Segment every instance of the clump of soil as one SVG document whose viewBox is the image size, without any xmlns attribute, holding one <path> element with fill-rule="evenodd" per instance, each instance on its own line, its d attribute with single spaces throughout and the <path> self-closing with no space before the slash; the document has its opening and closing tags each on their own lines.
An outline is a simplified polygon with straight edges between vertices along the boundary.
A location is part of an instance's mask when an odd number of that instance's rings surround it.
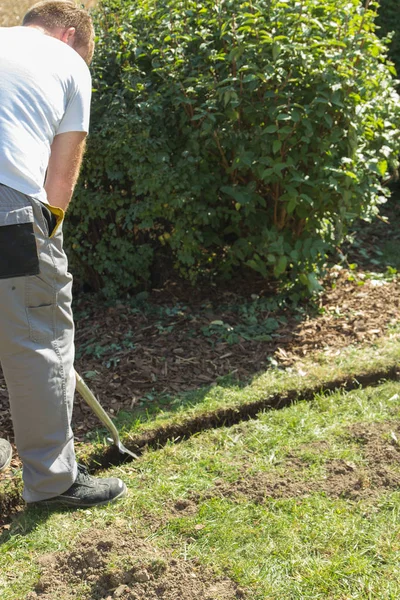
<svg viewBox="0 0 400 600">
<path fill-rule="evenodd" d="M 307 462 L 294 456 L 289 457 L 280 465 L 285 467 L 285 474 L 267 472 L 249 476 L 246 465 L 243 469 L 241 478 L 234 482 L 219 481 L 207 497 L 229 497 L 236 498 L 244 496 L 259 504 L 270 498 L 282 498 L 303 497 L 319 492 L 335 498 L 341 497 L 356 500 L 379 496 L 386 491 L 400 488 L 400 425 L 396 422 L 380 423 L 358 424 L 349 428 L 348 432 L 349 440 L 361 445 L 364 459 L 362 465 L 340 459 L 332 459 L 325 462 L 325 477 L 310 480 L 307 476 Z M 324 448 L 329 447 L 328 442 L 320 442 Z"/>
<path fill-rule="evenodd" d="M 80 541 L 79 549 L 71 552 L 62 552 L 41 556 L 38 560 L 41 571 L 40 579 L 34 591 L 26 595 L 26 600 L 74 600 L 79 589 L 80 597 L 89 600 L 196 600 L 224 600 L 245 599 L 245 594 L 232 580 L 214 575 L 210 570 L 193 561 L 175 558 L 154 548 L 145 540 L 127 531 L 109 529 L 105 531 L 89 531 Z"/>
<path fill-rule="evenodd" d="M 198 507 L 196 503 L 190 499 L 185 498 L 176 501 L 172 507 L 171 512 L 172 514 L 182 516 L 188 516 L 193 515 L 197 513 Z"/>
<path fill-rule="evenodd" d="M 364 454 L 368 462 L 375 464 L 377 466 L 396 464 L 400 465 L 400 425 L 398 421 L 386 421 L 379 423 L 356 423 L 348 428 L 349 438 L 362 446 Z"/>
</svg>

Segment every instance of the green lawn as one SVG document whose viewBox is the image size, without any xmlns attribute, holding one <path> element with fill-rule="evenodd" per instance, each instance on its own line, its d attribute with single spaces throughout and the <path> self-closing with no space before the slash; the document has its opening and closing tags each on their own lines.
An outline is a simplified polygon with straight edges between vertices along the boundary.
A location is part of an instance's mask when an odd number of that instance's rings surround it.
<svg viewBox="0 0 400 600">
<path fill-rule="evenodd" d="M 15 518 L 9 531 L 3 534 L 0 549 L 0 593 L 2 600 L 20 600 L 24 598 L 95 600 L 102 598 L 173 598 L 172 591 L 160 596 L 154 595 L 164 575 L 160 575 L 159 564 L 168 564 L 170 585 L 177 568 L 188 569 L 201 588 L 204 579 L 217 582 L 207 596 L 195 591 L 186 598 L 244 598 L 253 600 L 360 599 L 396 599 L 400 597 L 400 527 L 399 523 L 400 439 L 400 383 L 388 382 L 377 387 L 316 395 L 312 401 L 300 401 L 285 409 L 266 411 L 251 421 L 200 433 L 186 441 L 146 452 L 139 460 L 109 471 L 124 478 L 130 489 L 129 497 L 114 506 L 82 511 L 51 513 L 44 509 L 32 509 Z M 94 541 L 100 531 L 105 540 L 118 531 L 117 540 L 113 538 L 113 550 L 102 550 L 100 566 L 94 573 L 86 568 L 81 576 L 69 568 L 82 543 L 81 557 L 89 552 L 100 560 L 99 550 Z M 145 560 L 151 578 L 146 584 L 131 580 L 124 595 L 116 596 L 128 574 Z M 47 556 L 56 557 L 63 586 L 58 588 L 46 580 Z M 36 589 L 37 595 L 29 595 L 42 576 L 42 583 Z M 232 585 L 225 596 L 227 581 Z M 108 589 L 106 596 L 99 582 Z"/>
</svg>

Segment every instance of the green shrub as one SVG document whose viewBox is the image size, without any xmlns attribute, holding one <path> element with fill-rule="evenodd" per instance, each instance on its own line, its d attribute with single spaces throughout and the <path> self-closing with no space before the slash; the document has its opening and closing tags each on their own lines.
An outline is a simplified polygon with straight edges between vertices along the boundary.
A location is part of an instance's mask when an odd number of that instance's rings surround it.
<svg viewBox="0 0 400 600">
<path fill-rule="evenodd" d="M 394 151 L 398 144 L 400 108 L 382 41 L 374 34 L 374 10 L 361 8 L 358 0 L 261 0 L 257 2 L 193 0 L 104 0 L 96 16 L 97 48 L 93 69 L 94 85 L 92 128 L 79 188 L 69 214 L 68 233 L 74 266 L 95 286 L 104 288 L 107 294 L 123 293 L 148 281 L 152 269 L 161 269 L 159 256 L 172 256 L 176 270 L 193 281 L 200 275 L 230 276 L 237 268 L 250 267 L 266 277 L 298 282 L 313 291 L 327 252 L 342 240 L 348 225 L 356 217 L 373 218 L 386 195 L 381 182 L 395 162 Z"/>
<path fill-rule="evenodd" d="M 380 37 L 385 37 L 389 34 L 393 34 L 391 42 L 389 46 L 389 57 L 395 64 L 398 75 L 400 77 L 400 8 L 398 0 L 380 0 L 379 4 L 378 15 L 376 22 L 378 26 L 377 33 Z"/>
</svg>

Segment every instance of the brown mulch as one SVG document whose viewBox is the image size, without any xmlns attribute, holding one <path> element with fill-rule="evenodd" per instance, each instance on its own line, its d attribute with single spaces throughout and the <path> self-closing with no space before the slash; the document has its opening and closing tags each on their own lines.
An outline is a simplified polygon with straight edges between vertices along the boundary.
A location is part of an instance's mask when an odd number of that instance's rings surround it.
<svg viewBox="0 0 400 600">
<path fill-rule="evenodd" d="M 362 286 L 352 279 L 351 271 L 333 269 L 326 280 L 326 290 L 319 300 L 319 308 L 305 305 L 301 312 L 283 308 L 276 317 L 281 320 L 279 327 L 266 342 L 239 339 L 238 343 L 231 343 L 210 334 L 210 323 L 218 321 L 234 326 L 238 319 L 235 306 L 253 298 L 264 298 L 272 294 L 263 281 L 253 280 L 249 289 L 249 282 L 243 282 L 242 288 L 195 290 L 176 284 L 168 284 L 161 290 L 154 290 L 147 299 L 147 307 L 140 309 L 122 304 L 107 307 L 94 303 L 91 296 L 80 295 L 76 303 L 77 355 L 76 368 L 87 381 L 106 410 L 114 417 L 121 410 L 134 410 L 138 405 L 151 404 L 154 394 L 174 394 L 203 386 L 215 384 L 220 377 L 229 375 L 243 381 L 268 368 L 272 359 L 285 366 L 313 351 L 323 350 L 332 355 L 339 353 L 340 349 L 351 344 L 370 343 L 398 322 L 400 317 L 399 281 L 365 280 Z M 86 432 L 99 426 L 98 421 L 81 399 L 77 396 L 74 420 L 77 440 L 83 440 Z M 6 386 L 0 374 L 0 431 L 2 436 L 13 439 Z"/>
<path fill-rule="evenodd" d="M 227 375 L 243 381 L 268 368 L 272 358 L 287 367 L 297 358 L 321 349 L 333 354 L 350 344 L 371 342 L 386 332 L 388 328 L 398 322 L 400 317 L 400 295 L 398 281 L 376 286 L 369 280 L 361 288 L 354 282 L 348 281 L 346 272 L 334 272 L 336 288 L 329 288 L 319 301 L 323 314 L 306 314 L 300 322 L 298 314 L 283 310 L 285 320 L 269 341 L 249 341 L 242 339 L 235 344 L 213 337 L 207 337 L 204 333 L 213 321 L 222 321 L 233 325 L 238 316 L 223 305 L 233 305 L 243 297 L 228 291 L 209 295 L 207 302 L 208 309 L 204 311 L 204 298 L 191 298 L 190 304 L 171 287 L 153 294 L 151 299 L 173 308 L 180 302 L 187 308 L 169 319 L 167 327 L 161 327 L 157 317 L 152 318 L 145 314 L 125 312 L 123 307 L 114 307 L 107 310 L 93 307 L 84 319 L 78 322 L 78 345 L 91 334 L 101 344 L 119 346 L 121 350 L 115 349 L 110 357 L 118 363 L 109 365 L 107 356 L 97 359 L 87 355 L 77 359 L 77 369 L 82 375 L 89 374 L 88 382 L 104 406 L 114 415 L 123 409 L 134 410 L 139 403 L 150 404 L 154 394 L 172 394 L 214 384 L 222 377 Z M 83 433 L 90 413 L 84 402 L 78 400 L 75 420 Z M 131 332 L 130 342 L 135 347 L 124 349 L 127 332 Z M 262 297 L 263 290 L 259 288 L 256 292 Z"/>
</svg>

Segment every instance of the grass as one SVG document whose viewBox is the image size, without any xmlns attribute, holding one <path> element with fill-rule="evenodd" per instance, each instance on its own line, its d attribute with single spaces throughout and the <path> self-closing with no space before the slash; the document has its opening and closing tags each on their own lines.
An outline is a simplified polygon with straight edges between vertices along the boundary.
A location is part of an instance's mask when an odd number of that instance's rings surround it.
<svg viewBox="0 0 400 600">
<path fill-rule="evenodd" d="M 398 572 L 398 529 L 395 525 L 399 515 L 398 494 L 377 506 L 378 512 L 373 519 L 366 519 L 359 507 L 349 506 L 343 501 L 333 502 L 326 498 L 314 497 L 302 501 L 288 500 L 270 503 L 268 509 L 248 504 L 237 505 L 227 501 L 215 500 L 202 509 L 200 516 L 205 525 L 201 537 L 192 550 L 213 564 L 223 564 L 243 585 L 252 590 L 250 597 L 255 600 L 278 599 L 296 600 L 338 598 L 397 598 L 400 590 L 400 578 Z"/>
<path fill-rule="evenodd" d="M 270 411 L 260 414 L 258 419 L 227 428 L 206 432 L 178 445 L 171 444 L 160 451 L 154 450 L 146 454 L 141 463 L 132 463 L 129 468 L 140 472 L 140 483 L 144 489 L 137 498 L 144 497 L 144 505 L 162 502 L 164 494 L 178 498 L 186 494 L 204 492 L 215 485 L 215 479 L 223 478 L 231 482 L 242 475 L 242 466 L 251 463 L 248 470 L 251 474 L 269 471 L 276 474 L 287 468 L 284 458 L 294 453 L 300 459 L 306 455 L 309 467 L 308 480 L 319 473 L 314 466 L 333 458 L 351 460 L 359 463 L 363 461 L 358 445 L 350 445 L 347 433 L 348 427 L 353 423 L 373 423 L 385 421 L 398 417 L 400 384 L 388 383 L 377 388 L 369 388 L 347 394 L 343 392 L 317 395 L 313 402 L 299 402 L 291 407 L 277 411 Z M 323 441 L 329 444 L 329 450 L 322 453 L 318 446 L 313 452 L 311 443 Z M 160 478 L 161 467 L 165 474 L 170 473 L 172 478 Z"/>
<path fill-rule="evenodd" d="M 263 399 L 282 396 L 294 390 L 299 396 L 311 388 L 324 388 L 329 382 L 355 378 L 368 374 L 372 375 L 396 367 L 400 361 L 399 331 L 397 327 L 387 336 L 378 340 L 372 345 L 348 347 L 335 356 L 328 353 L 320 352 L 298 361 L 295 366 L 285 369 L 273 368 L 256 377 L 249 384 L 238 383 L 228 377 L 222 378 L 216 386 L 196 390 L 173 396 L 155 396 L 145 406 L 139 407 L 131 413 L 120 413 L 116 421 L 123 434 L 124 442 L 128 445 L 143 434 L 173 426 L 184 428 L 187 423 L 194 419 L 205 417 L 220 410 L 231 409 L 248 406 Z"/>
<path fill-rule="evenodd" d="M 310 398 L 310 390 L 324 389 L 326 385 L 334 381 L 355 381 L 363 375 L 374 377 L 378 374 L 396 368 L 400 359 L 399 333 L 395 328 L 387 337 L 376 341 L 373 346 L 348 347 L 338 355 L 332 356 L 322 352 L 298 361 L 295 366 L 285 369 L 272 369 L 260 375 L 247 385 L 224 378 L 214 387 L 197 390 L 173 397 L 167 396 L 154 396 L 151 403 L 130 413 L 120 413 L 116 421 L 123 443 L 136 453 L 138 448 L 152 444 L 156 447 L 170 439 L 186 437 L 187 431 L 191 436 L 202 430 L 222 426 L 227 419 L 231 422 L 240 419 L 235 415 L 249 413 L 254 414 L 254 405 L 284 398 L 291 395 L 292 399 L 304 397 Z M 90 434 L 86 442 L 77 444 L 78 455 L 81 462 L 98 468 L 108 460 L 104 455 L 109 435 L 104 429 Z M 11 507 L 21 503 L 21 473 L 17 472 L 14 478 L 5 482 L 0 488 L 0 504 L 3 514 L 9 514 Z"/>
<path fill-rule="evenodd" d="M 66 552 L 78 547 L 81 536 L 86 530 L 120 528 L 128 536 L 139 533 L 152 543 L 155 553 L 169 552 L 179 561 L 198 561 L 218 574 L 224 573 L 241 585 L 248 600 L 367 599 L 397 599 L 400 594 L 399 556 L 400 546 L 399 508 L 400 492 L 390 487 L 358 499 L 336 496 L 318 489 L 318 483 L 328 480 L 330 462 L 344 460 L 361 470 L 367 468 L 369 459 L 362 443 L 350 433 L 356 423 L 375 428 L 379 423 L 388 427 L 386 434 L 379 433 L 382 443 L 394 442 L 388 432 L 396 430 L 400 409 L 400 383 L 389 382 L 375 388 L 316 395 L 312 402 L 299 402 L 285 409 L 261 413 L 257 419 L 234 426 L 202 433 L 178 445 L 170 444 L 160 450 L 150 450 L 139 461 L 114 469 L 113 473 L 123 477 L 130 489 L 129 497 L 114 507 L 106 507 L 84 511 L 52 513 L 37 509 L 24 513 L 13 521 L 10 531 L 3 536 L 0 548 L 0 594 L 3 600 L 16 600 L 25 597 L 39 577 L 38 557 L 49 552 Z M 309 494 L 293 493 L 281 498 L 268 494 L 256 500 L 252 492 L 259 482 L 279 480 L 283 475 L 309 487 Z M 85 582 L 74 588 L 77 600 L 92 600 L 90 586 Z M 189 513 L 175 511 L 176 502 L 185 500 L 192 503 L 194 510 Z M 113 556 L 108 568 L 117 569 L 123 557 Z M 247 491 L 241 491 L 237 484 L 251 480 L 252 484 Z M 391 465 L 393 472 L 400 471 L 396 465 Z M 300 460 L 301 470 L 293 468 Z"/>
</svg>

